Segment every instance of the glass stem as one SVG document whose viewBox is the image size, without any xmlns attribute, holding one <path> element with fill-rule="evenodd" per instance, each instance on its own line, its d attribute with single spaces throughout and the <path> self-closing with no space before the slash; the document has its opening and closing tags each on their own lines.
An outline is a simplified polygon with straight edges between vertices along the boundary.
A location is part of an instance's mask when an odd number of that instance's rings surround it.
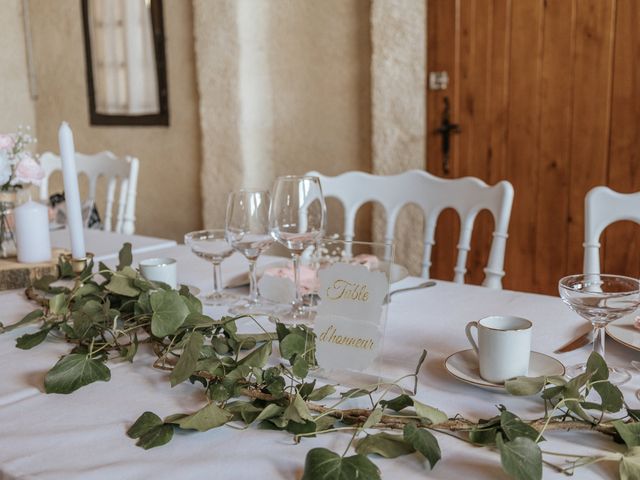
<svg viewBox="0 0 640 480">
<path fill-rule="evenodd" d="M 222 289 L 222 284 L 221 263 L 213 263 L 213 278 L 214 290 L 214 294 L 221 295 Z"/>
<path fill-rule="evenodd" d="M 258 292 L 256 270 L 256 260 L 249 259 L 249 271 L 250 289 L 249 298 L 248 300 L 250 304 L 254 304 L 258 302 Z"/>
<path fill-rule="evenodd" d="M 300 282 L 300 253 L 292 253 L 293 268 L 294 272 L 295 295 L 295 300 L 294 305 L 299 309 L 303 304 Z"/>
<path fill-rule="evenodd" d="M 604 326 L 594 325 L 594 332 L 593 351 L 597 353 L 604 359 L 605 357 L 605 338 L 606 336 Z"/>
</svg>

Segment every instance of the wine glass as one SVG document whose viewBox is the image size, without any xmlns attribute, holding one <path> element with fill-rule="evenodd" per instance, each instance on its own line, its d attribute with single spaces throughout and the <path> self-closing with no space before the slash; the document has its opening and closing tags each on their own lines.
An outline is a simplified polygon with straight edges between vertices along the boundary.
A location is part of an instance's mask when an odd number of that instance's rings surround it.
<svg viewBox="0 0 640 480">
<path fill-rule="evenodd" d="M 603 274 L 585 274 L 583 275 L 573 275 L 562 278 L 559 282 L 559 290 L 562 300 L 573 310 L 585 319 L 591 322 L 594 328 L 594 351 L 605 357 L 605 332 L 604 327 L 609 323 L 635 311 L 640 304 L 640 280 L 624 276 Z M 609 367 L 609 381 L 614 384 L 619 385 L 628 381 L 631 377 L 629 372 L 625 367 Z M 572 377 L 583 373 L 586 369 L 586 363 L 567 368 L 567 374 Z"/>
<path fill-rule="evenodd" d="M 280 312 L 281 320 L 296 323 L 308 323 L 313 319 L 314 313 L 304 306 L 300 285 L 300 255 L 306 247 L 313 245 L 324 235 L 326 218 L 326 207 L 319 178 L 311 176 L 284 176 L 277 179 L 274 186 L 269 218 L 271 235 L 280 243 L 290 250 L 293 262 L 296 297 L 290 309 Z"/>
<path fill-rule="evenodd" d="M 267 314 L 273 312 L 273 305 L 260 296 L 258 289 L 255 266 L 259 255 L 272 244 L 274 240 L 269 231 L 269 218 L 270 196 L 268 191 L 250 190 L 243 190 L 230 193 L 228 197 L 225 229 L 227 242 L 237 251 L 243 254 L 249 262 L 250 293 L 246 301 L 234 306 L 229 310 L 231 314 L 240 315 Z"/>
<path fill-rule="evenodd" d="M 213 292 L 200 296 L 204 304 L 215 306 L 227 306 L 237 301 L 238 296 L 229 292 L 223 292 L 222 281 L 221 262 L 233 253 L 233 249 L 225 239 L 225 229 L 210 229 L 191 232 L 186 234 L 184 238 L 185 244 L 190 247 L 192 251 L 195 255 L 208 261 L 213 264 L 213 282 L 214 288 Z"/>
</svg>

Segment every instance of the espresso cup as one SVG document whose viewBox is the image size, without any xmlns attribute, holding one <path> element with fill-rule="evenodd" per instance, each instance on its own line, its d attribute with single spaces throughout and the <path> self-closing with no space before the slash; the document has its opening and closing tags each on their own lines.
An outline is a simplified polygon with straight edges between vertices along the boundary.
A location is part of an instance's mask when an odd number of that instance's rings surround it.
<svg viewBox="0 0 640 480">
<path fill-rule="evenodd" d="M 519 376 L 526 376 L 528 372 L 531 347 L 531 340 L 532 322 L 523 318 L 512 316 L 490 316 L 477 321 L 469 322 L 466 326 L 466 335 L 479 360 L 480 377 L 492 383 L 502 383 L 508 379 Z M 476 327 L 478 340 L 476 344 L 471 331 Z"/>
<path fill-rule="evenodd" d="M 148 280 L 162 282 L 168 285 L 173 289 L 177 289 L 177 261 L 172 258 L 153 258 L 140 261 L 139 267 L 142 276 Z"/>
</svg>

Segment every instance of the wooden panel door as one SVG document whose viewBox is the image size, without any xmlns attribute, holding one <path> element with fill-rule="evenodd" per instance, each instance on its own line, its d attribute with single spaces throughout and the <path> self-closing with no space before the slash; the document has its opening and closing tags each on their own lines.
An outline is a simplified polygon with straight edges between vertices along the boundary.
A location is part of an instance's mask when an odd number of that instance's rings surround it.
<svg viewBox="0 0 640 480">
<path fill-rule="evenodd" d="M 447 71 L 450 82 L 445 90 L 429 90 L 427 97 L 427 170 L 442 177 L 476 176 L 491 184 L 505 178 L 514 185 L 515 195 L 505 265 L 505 288 L 556 294 L 559 277 L 582 271 L 585 194 L 595 185 L 608 185 L 622 192 L 640 191 L 640 73 L 635 66 L 640 58 L 640 3 L 633 0 L 428 0 L 428 72 Z M 640 227 L 622 224 L 613 226 L 602 238 L 603 271 L 640 275 Z M 446 211 L 437 230 L 433 277 L 451 279 L 458 227 L 454 213 Z M 470 283 L 481 282 L 493 224 L 488 213 L 478 219 L 468 266 Z M 451 121 L 460 125 L 461 132 L 452 136 L 448 173 L 444 168 L 441 134 L 435 132 L 441 124 L 445 96 L 451 105 Z"/>
</svg>

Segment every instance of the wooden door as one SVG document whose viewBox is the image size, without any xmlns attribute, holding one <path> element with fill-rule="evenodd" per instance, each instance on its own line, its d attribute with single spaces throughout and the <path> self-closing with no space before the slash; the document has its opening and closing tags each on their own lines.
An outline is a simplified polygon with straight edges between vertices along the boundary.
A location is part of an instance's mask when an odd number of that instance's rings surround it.
<svg viewBox="0 0 640 480">
<path fill-rule="evenodd" d="M 505 178 L 513 184 L 515 192 L 505 263 L 505 288 L 557 294 L 557 281 L 564 275 L 582 271 L 585 194 L 595 185 L 608 185 L 621 192 L 640 191 L 640 2 L 631 0 L 428 0 L 428 73 L 446 71 L 450 79 L 446 89 L 427 91 L 427 171 L 442 177 L 476 176 L 491 184 Z M 602 272 L 640 276 L 640 226 L 621 223 L 610 226 L 601 240 Z M 446 212 L 437 232 L 433 277 L 451 279 L 458 226 L 454 213 Z M 493 225 L 487 211 L 477 221 L 468 267 L 470 283 L 481 282 Z M 442 137 L 436 131 L 441 124 L 445 96 L 451 103 L 451 121 L 459 125 L 461 133 L 452 135 L 448 174 L 443 167 Z"/>
</svg>

